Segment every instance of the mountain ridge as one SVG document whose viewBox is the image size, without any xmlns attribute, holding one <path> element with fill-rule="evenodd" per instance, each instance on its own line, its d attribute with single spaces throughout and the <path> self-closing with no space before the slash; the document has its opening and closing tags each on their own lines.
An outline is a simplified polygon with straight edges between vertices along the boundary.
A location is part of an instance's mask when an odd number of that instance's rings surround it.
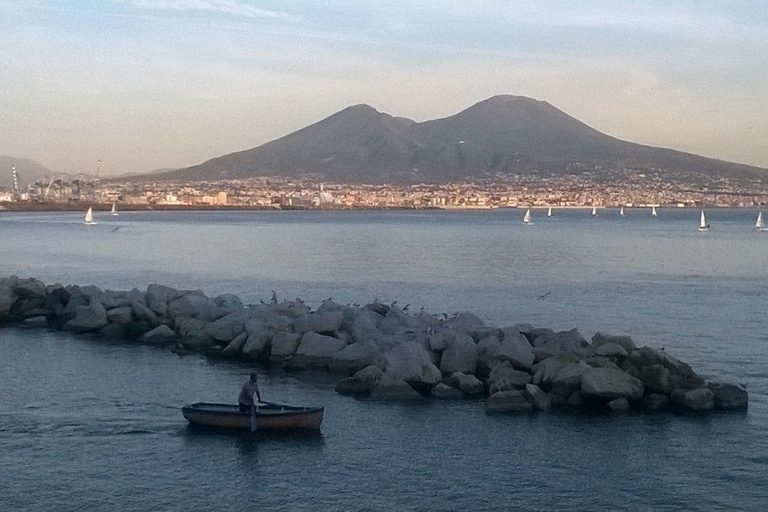
<svg viewBox="0 0 768 512">
<path fill-rule="evenodd" d="M 569 174 L 575 169 L 634 168 L 641 170 L 660 169 L 670 173 L 699 173 L 704 175 L 768 180 L 768 169 L 719 160 L 665 148 L 659 148 L 625 141 L 600 132 L 545 101 L 514 95 L 497 95 L 481 101 L 451 116 L 420 122 L 383 113 L 366 104 L 353 105 L 285 136 L 256 147 L 216 157 L 196 165 L 166 173 L 144 175 L 147 179 L 192 181 L 274 176 L 293 177 L 310 176 L 329 181 L 356 183 L 389 183 L 446 182 L 468 179 L 484 179 L 502 174 L 542 171 L 554 174 Z"/>
</svg>

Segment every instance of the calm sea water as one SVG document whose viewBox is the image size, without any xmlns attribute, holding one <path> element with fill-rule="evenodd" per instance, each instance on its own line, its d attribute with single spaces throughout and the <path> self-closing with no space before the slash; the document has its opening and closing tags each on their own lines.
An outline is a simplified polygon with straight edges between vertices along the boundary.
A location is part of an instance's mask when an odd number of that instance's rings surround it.
<svg viewBox="0 0 768 512">
<path fill-rule="evenodd" d="M 588 338 L 596 331 L 630 335 L 639 343 L 664 348 L 710 378 L 745 383 L 750 391 L 750 411 L 738 414 L 582 415 L 555 413 L 487 417 L 480 402 L 457 402 L 410 406 L 369 403 L 336 395 L 332 377 L 262 370 L 265 398 L 289 403 L 327 406 L 321 434 L 298 437 L 221 435 L 189 429 L 179 411 L 181 404 L 200 400 L 232 402 L 250 367 L 132 345 L 111 344 L 64 334 L 8 329 L 0 331 L 0 509 L 62 510 L 79 509 L 265 509 L 596 510 L 758 510 L 768 501 L 768 328 L 768 234 L 752 232 L 756 210 L 708 210 L 712 232 L 698 233 L 698 210 L 660 210 L 657 219 L 637 208 L 621 218 L 615 210 L 601 211 L 596 219 L 585 210 L 555 210 L 553 219 L 534 211 L 534 226 L 522 226 L 522 211 L 418 212 L 126 212 L 115 218 L 102 215 L 97 226 L 84 226 L 78 213 L 0 213 L 0 275 L 36 276 L 47 283 L 90 284 L 121 290 L 157 283 L 204 290 L 209 296 L 230 291 L 250 303 L 271 297 L 302 298 L 315 307 L 328 296 L 341 303 L 393 302 L 436 313 L 470 311 L 496 326 L 525 322 L 557 329 L 579 328 Z"/>
</svg>

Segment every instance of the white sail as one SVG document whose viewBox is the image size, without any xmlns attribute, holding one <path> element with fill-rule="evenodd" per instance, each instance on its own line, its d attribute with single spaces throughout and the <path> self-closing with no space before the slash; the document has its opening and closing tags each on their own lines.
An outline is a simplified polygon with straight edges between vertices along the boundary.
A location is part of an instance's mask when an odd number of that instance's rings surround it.
<svg viewBox="0 0 768 512">
<path fill-rule="evenodd" d="M 119 215 L 116 208 L 116 204 L 114 201 L 112 204 L 111 213 L 109 213 L 113 216 L 117 216 Z"/>
<path fill-rule="evenodd" d="M 90 225 L 96 224 L 96 222 L 93 215 L 92 207 L 89 207 L 89 208 L 86 213 L 84 219 L 84 223 Z"/>
<path fill-rule="evenodd" d="M 597 216 L 597 212 L 596 207 L 593 207 L 592 212 L 592 216 Z"/>
<path fill-rule="evenodd" d="M 523 223 L 526 224 L 530 224 L 531 222 L 531 212 L 530 207 L 526 212 L 523 219 Z"/>
<path fill-rule="evenodd" d="M 547 216 L 550 217 L 552 217 L 552 208 L 550 207 L 549 206 Z"/>
<path fill-rule="evenodd" d="M 754 229 L 756 230 L 763 231 L 768 230 L 765 226 L 763 218 L 762 212 L 759 212 Z"/>
<path fill-rule="evenodd" d="M 704 211 L 703 212 L 703 208 L 701 211 L 700 218 L 700 224 L 699 229 L 700 231 L 704 231 L 708 230 L 710 226 L 707 223 Z"/>
<path fill-rule="evenodd" d="M 652 208 L 651 216 L 656 217 L 657 215 L 656 207 L 654 205 Z"/>
<path fill-rule="evenodd" d="M 620 209 L 620 216 L 625 216 L 624 209 L 623 205 Z"/>
</svg>

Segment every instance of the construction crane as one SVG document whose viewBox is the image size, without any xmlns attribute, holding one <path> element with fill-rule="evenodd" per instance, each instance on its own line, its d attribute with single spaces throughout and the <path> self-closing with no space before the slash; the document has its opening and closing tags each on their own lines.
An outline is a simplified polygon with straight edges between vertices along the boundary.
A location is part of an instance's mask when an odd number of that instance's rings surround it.
<svg viewBox="0 0 768 512">
<path fill-rule="evenodd" d="M 55 180 L 55 175 L 52 175 L 50 181 L 45 190 L 45 191 L 43 198 L 47 200 L 50 196 L 50 191 L 53 184 Z"/>
<path fill-rule="evenodd" d="M 17 173 L 15 165 L 13 165 L 12 168 L 13 192 L 12 190 L 13 200 L 17 201 L 20 200 L 21 194 L 19 183 L 18 173 Z"/>
</svg>

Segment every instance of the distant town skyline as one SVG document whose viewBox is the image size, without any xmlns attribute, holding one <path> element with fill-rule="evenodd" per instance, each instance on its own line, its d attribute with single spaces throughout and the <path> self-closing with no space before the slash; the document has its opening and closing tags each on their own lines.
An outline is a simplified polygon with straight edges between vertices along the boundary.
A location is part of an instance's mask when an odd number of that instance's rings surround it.
<svg viewBox="0 0 768 512">
<path fill-rule="evenodd" d="M 0 1 L 0 155 L 33 159 L 59 172 L 93 172 L 100 159 L 104 175 L 144 172 L 163 167 L 186 167 L 221 155 L 255 147 L 312 124 L 350 105 L 366 103 L 380 111 L 420 121 L 446 117 L 496 94 L 518 94 L 545 101 L 608 135 L 639 143 L 768 168 L 768 4 L 757 0 L 730 2 L 684 0 L 672 2 L 564 1 L 342 2 L 206 0 Z"/>
</svg>

